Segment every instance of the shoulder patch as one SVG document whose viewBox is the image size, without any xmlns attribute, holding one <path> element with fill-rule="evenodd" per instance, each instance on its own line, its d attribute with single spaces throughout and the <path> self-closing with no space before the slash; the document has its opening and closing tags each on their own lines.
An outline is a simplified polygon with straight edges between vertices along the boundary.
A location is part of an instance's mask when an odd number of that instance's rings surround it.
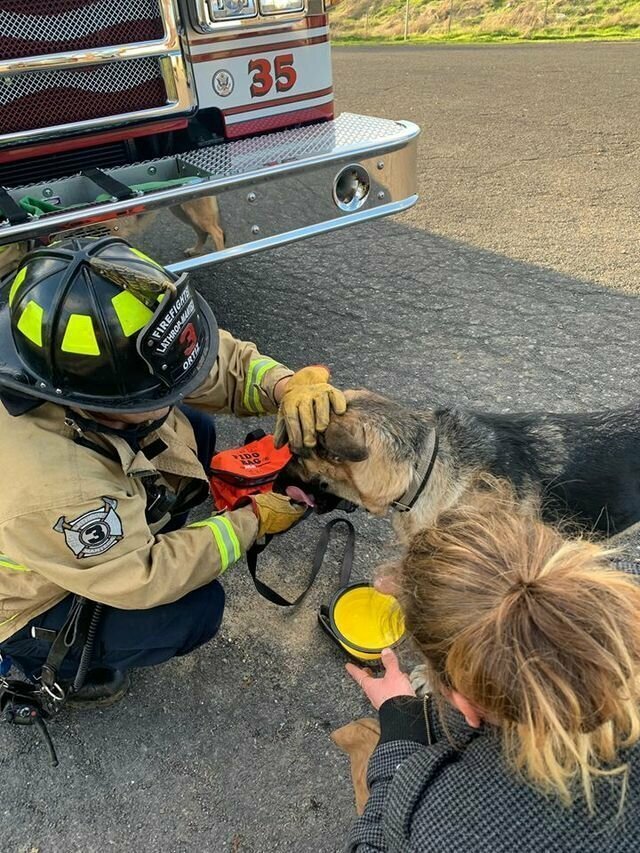
<svg viewBox="0 0 640 853">
<path fill-rule="evenodd" d="M 62 515 L 53 526 L 53 530 L 64 535 L 66 544 L 78 559 L 97 556 L 106 552 L 123 538 L 122 522 L 116 511 L 118 503 L 115 499 L 104 496 L 102 507 L 89 511 L 70 521 Z"/>
</svg>

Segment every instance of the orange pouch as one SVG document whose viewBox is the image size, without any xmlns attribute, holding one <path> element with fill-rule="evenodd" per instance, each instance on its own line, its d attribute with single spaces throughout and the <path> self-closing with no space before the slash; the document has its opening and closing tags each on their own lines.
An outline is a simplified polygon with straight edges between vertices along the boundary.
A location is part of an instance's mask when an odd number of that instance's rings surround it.
<svg viewBox="0 0 640 853">
<path fill-rule="evenodd" d="M 219 452 L 212 458 L 210 484 L 212 496 L 217 510 L 233 509 L 242 499 L 254 495 L 271 491 L 278 475 L 293 457 L 287 445 L 279 449 L 274 448 L 273 435 L 266 435 L 261 431 L 247 435 L 247 443 L 240 447 L 233 448 Z"/>
</svg>

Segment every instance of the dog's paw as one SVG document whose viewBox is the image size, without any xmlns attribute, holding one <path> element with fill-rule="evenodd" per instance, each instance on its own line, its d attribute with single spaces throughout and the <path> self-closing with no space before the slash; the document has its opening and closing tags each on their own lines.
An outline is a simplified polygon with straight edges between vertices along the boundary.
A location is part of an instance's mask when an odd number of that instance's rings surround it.
<svg viewBox="0 0 640 853">
<path fill-rule="evenodd" d="M 185 249 L 183 253 L 185 257 L 195 257 L 203 253 L 203 247 L 198 246 L 194 246 L 189 248 Z"/>
<path fill-rule="evenodd" d="M 376 567 L 374 579 L 374 586 L 379 592 L 397 597 L 401 590 L 398 579 L 400 576 L 398 559 L 385 561 Z"/>
<path fill-rule="evenodd" d="M 418 697 L 422 697 L 429 693 L 431 689 L 428 677 L 428 668 L 424 665 L 418 665 L 413 669 L 409 675 L 409 679 L 412 687 Z"/>
</svg>

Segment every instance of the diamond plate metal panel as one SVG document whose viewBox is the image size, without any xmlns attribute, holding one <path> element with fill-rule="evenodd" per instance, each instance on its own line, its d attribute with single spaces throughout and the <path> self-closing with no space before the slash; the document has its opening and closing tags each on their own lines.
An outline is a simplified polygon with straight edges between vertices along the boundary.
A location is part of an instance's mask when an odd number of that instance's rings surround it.
<svg viewBox="0 0 640 853">
<path fill-rule="evenodd" d="M 391 143 L 396 136 L 399 140 L 407 134 L 405 129 L 399 122 L 347 113 L 343 113 L 333 121 L 237 141 L 181 155 L 181 159 L 217 177 L 239 175 L 272 165 L 301 160 L 326 154 L 339 154 L 341 150 L 348 151 L 364 144 L 373 144 L 377 141 Z"/>
</svg>

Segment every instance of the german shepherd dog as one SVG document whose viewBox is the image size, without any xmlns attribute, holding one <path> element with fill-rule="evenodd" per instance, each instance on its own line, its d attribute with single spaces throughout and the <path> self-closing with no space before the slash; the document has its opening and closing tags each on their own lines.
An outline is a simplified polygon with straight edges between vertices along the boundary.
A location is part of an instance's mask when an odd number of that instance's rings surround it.
<svg viewBox="0 0 640 853">
<path fill-rule="evenodd" d="M 320 512 L 334 508 L 338 499 L 348 500 L 379 516 L 394 506 L 406 510 L 406 495 L 414 501 L 409 511 L 395 513 L 394 528 L 404 543 L 418 530 L 435 521 L 441 512 L 457 503 L 482 475 L 509 479 L 521 499 L 539 502 L 546 522 L 570 521 L 594 534 L 609 537 L 640 521 L 640 413 L 636 406 L 590 413 L 566 414 L 539 413 L 497 414 L 453 408 L 417 412 L 369 391 L 348 391 L 348 410 L 343 416 L 335 416 L 313 452 L 293 459 L 284 473 L 288 483 L 295 483 L 313 498 Z"/>
</svg>

